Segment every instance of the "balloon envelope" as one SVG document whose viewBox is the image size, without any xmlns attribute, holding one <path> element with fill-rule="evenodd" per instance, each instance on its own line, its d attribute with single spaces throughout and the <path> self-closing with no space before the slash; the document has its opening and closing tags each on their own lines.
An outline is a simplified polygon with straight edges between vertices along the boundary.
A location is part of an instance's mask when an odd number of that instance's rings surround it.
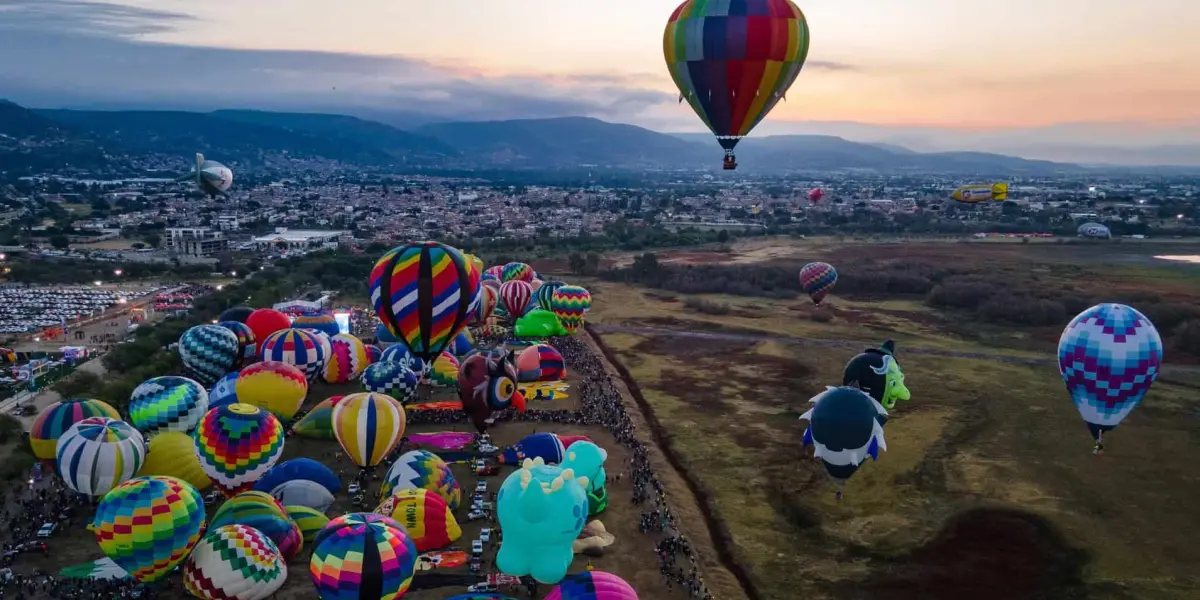
<svg viewBox="0 0 1200 600">
<path fill-rule="evenodd" d="M 168 477 L 137 477 L 121 484 L 104 496 L 96 509 L 92 526 L 97 542 L 104 554 L 137 580 L 144 583 L 158 580 L 170 574 L 186 557 L 199 540 L 205 524 L 205 512 L 200 494 L 190 485 L 180 480 Z"/>
<path fill-rule="evenodd" d="M 435 242 L 418 242 L 395 248 L 379 259 L 372 270 L 369 281 L 369 292 L 375 312 L 383 323 L 416 357 L 430 360 L 437 357 L 469 321 L 478 280 L 461 252 L 454 248 Z"/>
</svg>

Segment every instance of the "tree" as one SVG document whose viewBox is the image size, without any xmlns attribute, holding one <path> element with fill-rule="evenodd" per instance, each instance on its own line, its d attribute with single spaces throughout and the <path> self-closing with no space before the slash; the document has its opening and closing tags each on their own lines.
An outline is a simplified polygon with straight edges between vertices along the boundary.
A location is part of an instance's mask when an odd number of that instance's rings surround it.
<svg viewBox="0 0 1200 600">
<path fill-rule="evenodd" d="M 586 267 L 586 260 L 580 253 L 571 253 L 569 256 L 569 269 L 574 274 L 582 274 Z"/>
<path fill-rule="evenodd" d="M 52 386 L 52 390 L 58 393 L 64 398 L 89 397 L 93 397 L 95 392 L 101 385 L 101 378 L 97 375 L 88 371 L 79 370 L 71 375 L 59 381 Z"/>
<path fill-rule="evenodd" d="M 147 243 L 146 244 L 153 248 L 157 248 L 160 244 L 162 240 L 160 235 L 156 233 L 148 233 L 143 236 L 143 240 Z"/>
<path fill-rule="evenodd" d="M 62 250 L 69 248 L 70 244 L 69 238 L 66 235 L 58 234 L 50 237 L 49 239 L 50 243 L 54 248 Z"/>
<path fill-rule="evenodd" d="M 725 243 L 729 241 L 730 236 L 728 230 L 721 229 L 717 236 L 717 241 L 720 243 Z"/>
</svg>

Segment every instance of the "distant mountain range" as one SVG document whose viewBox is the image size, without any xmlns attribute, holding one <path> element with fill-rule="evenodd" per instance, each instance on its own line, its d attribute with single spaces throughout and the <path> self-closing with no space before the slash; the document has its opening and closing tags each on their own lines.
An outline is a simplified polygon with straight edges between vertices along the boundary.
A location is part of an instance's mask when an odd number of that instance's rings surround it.
<svg viewBox="0 0 1200 600">
<path fill-rule="evenodd" d="M 359 166 L 387 168 L 548 169 L 583 167 L 626 169 L 719 170 L 722 152 L 709 134 L 664 134 L 634 126 L 581 117 L 426 124 L 407 131 L 382 123 L 343 115 L 234 110 L 207 112 L 165 111 L 112 111 L 28 109 L 0 100 L 0 170 L 48 169 L 67 161 L 82 167 L 115 156 L 168 155 L 186 157 L 198 151 L 215 160 L 252 167 L 281 158 L 320 159 Z M 978 152 L 918 152 L 889 143 L 866 144 L 826 135 L 782 135 L 745 139 L 737 149 L 742 172 L 813 172 L 858 169 L 895 173 L 932 172 L 960 175 L 1001 176 L 1084 172 L 1081 166 Z"/>
</svg>

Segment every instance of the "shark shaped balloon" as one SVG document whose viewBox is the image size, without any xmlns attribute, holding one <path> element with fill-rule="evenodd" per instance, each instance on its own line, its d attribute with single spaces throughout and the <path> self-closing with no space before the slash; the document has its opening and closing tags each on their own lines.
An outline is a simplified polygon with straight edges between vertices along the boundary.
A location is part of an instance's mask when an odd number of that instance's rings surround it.
<svg viewBox="0 0 1200 600">
<path fill-rule="evenodd" d="M 837 498 L 842 499 L 845 484 L 868 456 L 877 461 L 879 451 L 887 449 L 882 426 L 878 416 L 886 416 L 887 412 L 882 405 L 857 387 L 830 387 L 809 401 L 815 406 L 799 418 L 809 421 L 809 428 L 804 432 L 803 442 L 805 446 L 814 445 L 814 456 L 821 460 L 827 472 L 838 485 Z"/>
</svg>

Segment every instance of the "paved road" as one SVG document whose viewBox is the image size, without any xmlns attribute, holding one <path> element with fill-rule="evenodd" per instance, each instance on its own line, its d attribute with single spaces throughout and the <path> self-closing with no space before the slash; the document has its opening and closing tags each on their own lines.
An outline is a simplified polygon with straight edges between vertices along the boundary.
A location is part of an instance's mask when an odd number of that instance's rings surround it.
<svg viewBox="0 0 1200 600">
<path fill-rule="evenodd" d="M 779 336 L 767 334 L 732 332 L 715 332 L 671 329 L 669 328 L 607 324 L 592 324 L 591 328 L 598 333 L 624 333 L 701 339 L 761 342 L 769 341 L 798 346 L 844 348 L 858 351 L 862 349 L 864 342 L 860 341 Z M 912 354 L 986 360 L 1031 366 L 1052 366 L 1057 368 L 1057 359 L 1052 356 L 1033 358 L 996 353 L 966 352 L 906 345 L 901 349 L 904 354 Z M 1200 367 L 1168 364 L 1163 366 L 1162 372 L 1164 376 L 1175 375 L 1200 375 Z"/>
<path fill-rule="evenodd" d="M 61 395 L 47 387 L 31 394 L 24 393 L 0 403 L 0 414 L 10 414 L 18 404 L 32 404 L 38 411 L 28 416 L 16 416 L 27 428 L 32 425 L 38 413 L 47 406 L 62 399 Z M 76 371 L 87 371 L 102 377 L 107 373 L 99 356 L 81 365 Z"/>
</svg>

